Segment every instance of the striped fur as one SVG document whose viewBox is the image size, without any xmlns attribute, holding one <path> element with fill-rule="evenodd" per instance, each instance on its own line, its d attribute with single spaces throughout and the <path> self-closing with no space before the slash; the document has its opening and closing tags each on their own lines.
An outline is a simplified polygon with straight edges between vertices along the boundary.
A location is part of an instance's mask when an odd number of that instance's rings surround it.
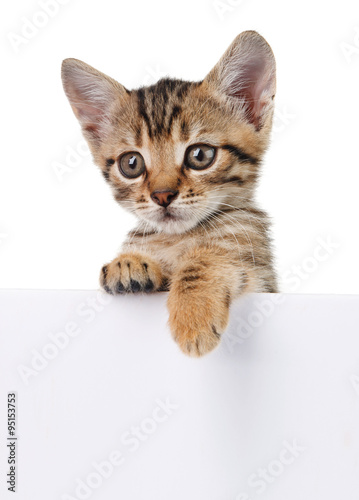
<svg viewBox="0 0 359 500">
<path fill-rule="evenodd" d="M 261 36 L 254 32 L 245 32 L 238 36 L 219 62 L 204 80 L 196 83 L 166 78 L 151 86 L 129 91 L 112 79 L 83 63 L 72 59 L 63 62 L 64 88 L 89 144 L 94 157 L 119 204 L 139 218 L 138 226 L 128 235 L 120 255 L 102 269 L 100 279 L 102 287 L 109 293 L 168 291 L 169 324 L 174 338 L 185 353 L 194 356 L 203 355 L 217 346 L 227 325 L 229 308 L 233 299 L 247 292 L 275 292 L 277 288 L 272 256 L 268 216 L 255 205 L 254 194 L 263 155 L 268 145 L 272 122 L 275 87 L 275 64 L 271 49 Z M 205 170 L 191 170 L 184 162 L 185 151 L 190 145 L 204 143 L 212 146 L 217 150 L 213 164 Z M 138 178 L 126 179 L 119 170 L 119 157 L 125 152 L 140 152 L 145 161 L 146 171 Z M 151 198 L 152 192 L 165 190 L 178 192 L 176 199 L 166 208 L 157 205 Z"/>
</svg>

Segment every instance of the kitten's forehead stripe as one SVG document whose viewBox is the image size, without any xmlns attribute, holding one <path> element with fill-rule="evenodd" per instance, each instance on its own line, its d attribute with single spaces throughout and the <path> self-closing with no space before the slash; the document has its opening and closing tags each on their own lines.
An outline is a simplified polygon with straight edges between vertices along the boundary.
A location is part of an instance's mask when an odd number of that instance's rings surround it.
<svg viewBox="0 0 359 500">
<path fill-rule="evenodd" d="M 178 88 L 177 91 L 177 96 L 179 99 L 183 99 L 186 94 L 191 86 L 191 85 L 195 86 L 198 85 L 198 84 L 184 81 Z"/>
<path fill-rule="evenodd" d="M 137 90 L 138 106 L 138 111 L 140 116 L 144 121 L 146 125 L 149 139 L 165 137 L 169 137 L 172 132 L 174 124 L 177 119 L 181 118 L 181 140 L 188 140 L 189 134 L 189 128 L 188 124 L 182 116 L 183 109 L 181 105 L 191 88 L 197 87 L 200 83 L 194 82 L 190 82 L 168 78 L 164 78 L 152 86 L 141 88 Z M 139 137 L 138 132 L 135 137 Z"/>
<path fill-rule="evenodd" d="M 152 132 L 151 125 L 149 117 L 147 113 L 147 109 L 145 99 L 145 93 L 144 89 L 139 89 L 137 90 L 138 102 L 138 111 L 140 115 L 144 120 L 147 126 L 149 138 L 151 139 L 152 137 Z"/>
<path fill-rule="evenodd" d="M 137 124 L 135 127 L 135 143 L 138 148 L 140 148 L 142 145 L 142 129 L 140 124 Z"/>
<path fill-rule="evenodd" d="M 181 107 L 176 105 L 177 106 L 174 106 L 171 113 L 169 117 L 169 119 L 167 131 L 168 135 L 171 133 L 172 125 L 174 120 L 181 114 L 182 110 L 182 108 Z"/>
<path fill-rule="evenodd" d="M 188 141 L 189 137 L 190 136 L 188 123 L 183 119 L 182 118 L 181 125 L 181 129 L 180 136 L 181 140 L 185 142 Z"/>
</svg>

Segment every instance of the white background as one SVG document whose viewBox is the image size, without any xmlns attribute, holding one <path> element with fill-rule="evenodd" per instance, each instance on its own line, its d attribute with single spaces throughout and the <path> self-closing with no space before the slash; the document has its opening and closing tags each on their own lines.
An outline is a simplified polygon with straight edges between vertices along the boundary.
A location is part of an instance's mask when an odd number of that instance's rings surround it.
<svg viewBox="0 0 359 500">
<path fill-rule="evenodd" d="M 166 328 L 165 295 L 115 297 L 91 291 L 0 291 L 0 322 L 6 334 L 6 348 L 0 349 L 0 392 L 3 397 L 0 406 L 0 492 L 2 500 L 89 500 L 358 500 L 359 482 L 359 385 L 358 296 L 251 294 L 233 303 L 230 324 L 218 349 L 201 359 L 191 359 L 183 355 Z M 6 392 L 17 392 L 17 489 L 15 494 L 6 490 L 7 455 Z M 113 451 L 122 452 L 123 462 L 103 479 L 94 465 L 109 461 Z M 150 422 L 159 400 L 175 406 L 167 418 Z M 81 481 L 93 486 L 87 494 L 77 492 Z M 286 443 L 297 443 L 297 453 L 288 453 Z M 142 436 L 133 442 L 136 427 Z"/>
<path fill-rule="evenodd" d="M 358 163 L 359 5 L 356 0 L 328 1 L 242 0 L 184 0 L 175 3 L 162 0 L 141 0 L 121 2 L 106 0 L 62 0 L 55 15 L 47 19 L 40 1 L 19 0 L 1 5 L 1 56 L 2 64 L 1 93 L 0 248 L 0 288 L 97 288 L 100 266 L 114 257 L 133 220 L 114 201 L 103 178 L 88 156 L 78 156 L 76 167 L 59 178 L 55 172 L 56 164 L 71 166 L 66 157 L 70 148 L 78 148 L 82 140 L 78 124 L 63 93 L 60 77 L 61 60 L 67 57 L 79 58 L 117 79 L 129 88 L 151 83 L 165 75 L 194 80 L 202 79 L 213 66 L 237 34 L 244 30 L 255 29 L 267 39 L 275 53 L 278 69 L 277 115 L 271 148 L 266 157 L 258 200 L 274 219 L 273 233 L 283 292 L 344 293 L 359 293 L 358 258 Z M 28 21 L 44 24 L 31 35 Z M 22 36 L 26 25 L 26 38 L 16 46 L 14 36 Z M 321 241 L 331 240 L 329 250 Z"/>
</svg>

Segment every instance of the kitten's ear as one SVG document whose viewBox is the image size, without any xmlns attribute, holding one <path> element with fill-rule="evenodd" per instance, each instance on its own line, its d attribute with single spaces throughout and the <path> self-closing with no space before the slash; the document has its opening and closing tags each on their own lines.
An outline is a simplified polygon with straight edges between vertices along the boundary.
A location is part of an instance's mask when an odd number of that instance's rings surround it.
<svg viewBox="0 0 359 500">
<path fill-rule="evenodd" d="M 237 36 L 220 60 L 205 79 L 208 85 L 228 97 L 233 106 L 243 110 L 248 121 L 254 125 L 257 130 L 262 127 L 268 115 L 271 114 L 276 87 L 276 67 L 273 53 L 269 45 L 264 38 L 254 31 L 246 31 Z"/>
<path fill-rule="evenodd" d="M 62 80 L 64 89 L 73 110 L 81 125 L 86 137 L 90 140 L 99 141 L 103 138 L 110 123 L 111 114 L 115 106 L 116 102 L 124 98 L 128 92 L 123 86 L 111 78 L 79 60 L 70 58 L 63 61 L 62 66 Z"/>
</svg>

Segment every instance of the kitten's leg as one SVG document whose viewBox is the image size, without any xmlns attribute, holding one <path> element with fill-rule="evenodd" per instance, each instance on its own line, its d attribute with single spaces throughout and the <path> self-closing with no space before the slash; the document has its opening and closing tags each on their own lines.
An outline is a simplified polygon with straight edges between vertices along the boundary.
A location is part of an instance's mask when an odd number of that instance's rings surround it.
<svg viewBox="0 0 359 500">
<path fill-rule="evenodd" d="M 247 290 L 255 290 L 255 283 L 253 283 L 253 270 L 243 268 L 238 258 L 229 255 L 224 249 L 212 247 L 193 248 L 185 255 L 172 277 L 168 302 L 170 328 L 174 338 L 185 353 L 191 356 L 200 356 L 212 350 L 219 344 L 221 336 L 227 326 L 229 317 L 229 309 L 232 299 Z"/>
<path fill-rule="evenodd" d="M 100 274 L 100 283 L 104 290 L 112 294 L 124 293 L 151 292 L 158 291 L 164 289 L 166 284 L 166 278 L 163 273 L 159 264 L 150 257 L 140 253 L 133 252 L 121 254 L 111 262 L 103 267 Z"/>
</svg>

